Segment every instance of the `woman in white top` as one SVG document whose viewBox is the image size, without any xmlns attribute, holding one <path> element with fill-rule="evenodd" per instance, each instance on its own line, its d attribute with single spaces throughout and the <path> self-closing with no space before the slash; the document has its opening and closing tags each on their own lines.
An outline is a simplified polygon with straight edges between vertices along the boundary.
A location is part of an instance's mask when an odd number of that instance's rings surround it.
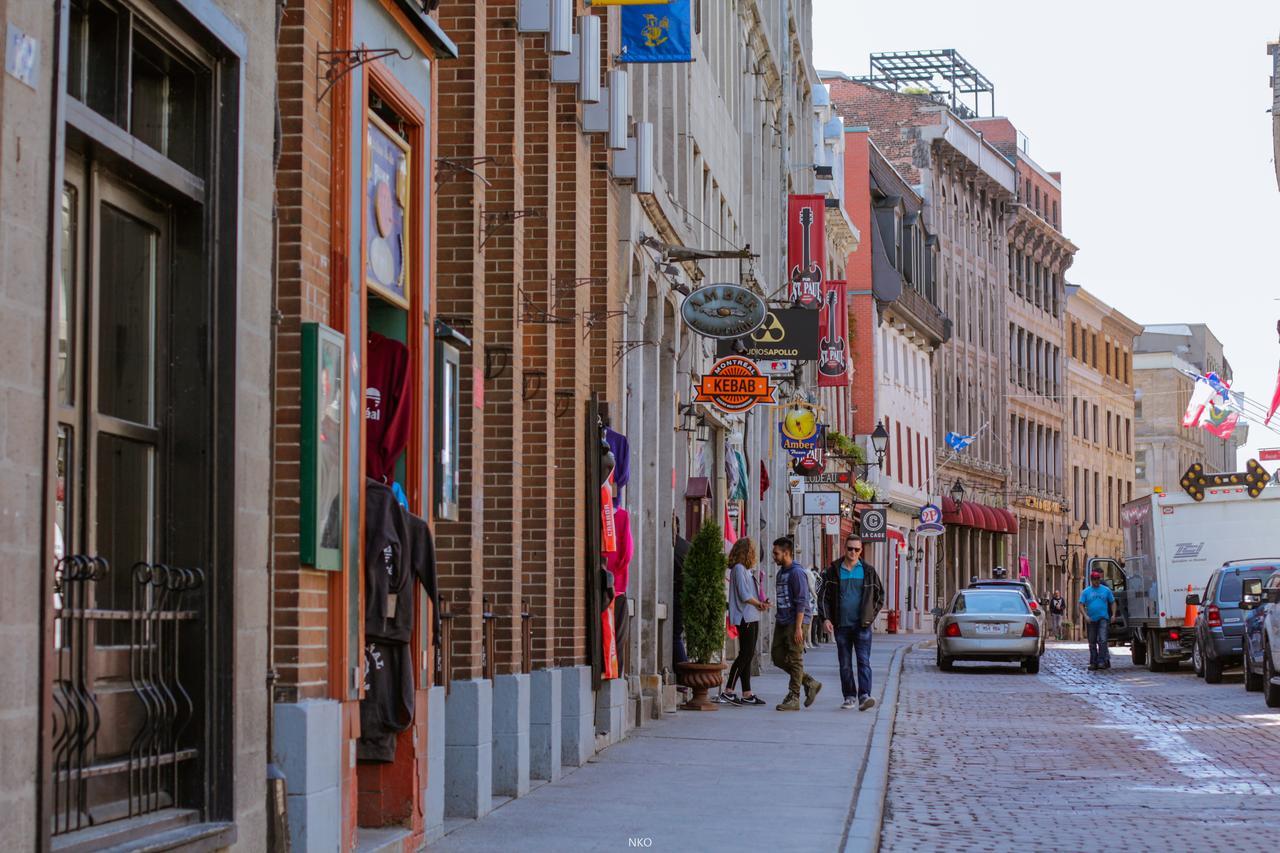
<svg viewBox="0 0 1280 853">
<path fill-rule="evenodd" d="M 730 623 L 738 628 L 738 654 L 730 669 L 726 686 L 715 701 L 725 704 L 746 705 L 765 705 L 766 703 L 753 694 L 750 687 L 751 669 L 758 640 L 758 630 L 762 611 L 768 608 L 768 604 L 757 598 L 758 592 L 751 573 L 757 563 L 757 554 L 753 541 L 748 537 L 742 537 L 735 542 L 726 560 L 731 565 L 728 601 Z M 742 685 L 742 697 L 736 696 L 732 691 L 739 679 Z"/>
</svg>

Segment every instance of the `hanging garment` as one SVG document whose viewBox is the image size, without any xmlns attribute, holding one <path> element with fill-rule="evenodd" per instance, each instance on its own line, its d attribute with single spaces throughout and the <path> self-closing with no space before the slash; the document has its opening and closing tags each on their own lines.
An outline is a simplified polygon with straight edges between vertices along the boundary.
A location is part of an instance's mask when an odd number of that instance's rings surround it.
<svg viewBox="0 0 1280 853">
<path fill-rule="evenodd" d="M 604 438 L 615 458 L 613 477 L 619 499 L 620 499 L 622 490 L 629 482 L 629 442 L 627 437 L 606 426 L 604 433 Z"/>
<path fill-rule="evenodd" d="M 630 562 L 634 554 L 634 544 L 630 528 L 629 515 L 626 509 L 619 508 L 614 511 L 615 549 L 605 554 L 606 567 L 613 575 L 616 595 L 622 595 L 627 593 Z"/>
<path fill-rule="evenodd" d="M 409 516 L 397 502 L 391 489 L 373 480 L 366 480 L 365 537 L 365 640 L 405 643 L 409 641 L 414 621 L 412 554 L 408 520 Z"/>
<path fill-rule="evenodd" d="M 601 522 L 601 553 L 607 554 L 617 550 L 617 539 L 614 518 L 615 509 L 613 503 L 612 490 L 610 485 L 611 479 L 605 482 L 600 488 Z"/>
<path fill-rule="evenodd" d="M 411 649 L 404 643 L 375 642 L 366 642 L 364 649 L 365 663 L 364 688 L 365 694 L 360 704 L 361 735 L 357 743 L 357 758 L 362 761 L 381 762 L 394 762 L 397 735 L 412 725 L 414 692 Z"/>
<path fill-rule="evenodd" d="M 614 634 L 613 603 L 601 613 L 602 629 L 603 664 L 602 679 L 614 679 L 618 677 L 618 660 Z"/>
<path fill-rule="evenodd" d="M 407 444 L 410 428 L 412 405 L 411 373 L 409 367 L 409 351 L 403 344 L 372 332 L 369 336 L 366 364 L 367 382 L 365 407 L 367 476 L 380 482 L 386 482 L 394 476 L 396 462 Z"/>
<path fill-rule="evenodd" d="M 411 546 L 410 564 L 413 575 L 423 587 L 432 603 L 433 645 L 439 645 L 441 620 L 437 573 L 433 540 L 427 521 L 409 513 L 408 523 Z"/>
</svg>

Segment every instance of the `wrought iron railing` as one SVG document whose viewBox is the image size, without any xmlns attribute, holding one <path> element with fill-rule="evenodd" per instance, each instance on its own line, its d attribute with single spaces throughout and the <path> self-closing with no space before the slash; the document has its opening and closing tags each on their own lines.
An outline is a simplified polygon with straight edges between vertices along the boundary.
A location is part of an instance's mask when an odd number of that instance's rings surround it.
<svg viewBox="0 0 1280 853">
<path fill-rule="evenodd" d="M 130 610 L 97 608 L 94 586 L 110 574 L 110 565 L 104 558 L 76 555 L 61 559 L 55 572 L 55 637 L 57 669 L 53 692 L 54 707 L 52 754 L 54 836 L 97 824 L 93 808 L 109 801 L 117 806 L 102 810 L 111 819 L 142 815 L 173 805 L 179 786 L 180 765 L 198 756 L 197 749 L 182 746 L 183 734 L 196 713 L 195 701 L 182 681 L 181 626 L 200 617 L 196 609 L 184 609 L 184 600 L 203 585 L 204 571 L 143 562 L 133 565 Z M 115 705 L 116 715 L 104 721 L 103 698 L 98 692 L 99 682 L 112 686 L 126 679 L 138 707 L 130 709 Z M 105 727 L 127 727 L 134 732 L 127 750 L 101 756 L 98 741 Z M 128 637 L 127 647 L 101 644 L 98 626 L 114 627 L 100 636 Z M 94 796 L 93 781 L 101 780 L 103 790 Z M 127 673 L 120 657 L 120 651 L 127 652 Z M 128 798 L 123 808 L 118 806 L 119 793 Z M 124 784 L 114 783 L 108 778 L 124 776 Z"/>
</svg>

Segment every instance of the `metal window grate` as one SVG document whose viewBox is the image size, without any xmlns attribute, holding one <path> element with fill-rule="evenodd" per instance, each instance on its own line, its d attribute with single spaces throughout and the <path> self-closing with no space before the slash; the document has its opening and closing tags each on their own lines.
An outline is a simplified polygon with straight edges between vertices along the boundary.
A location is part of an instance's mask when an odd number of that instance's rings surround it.
<svg viewBox="0 0 1280 853">
<path fill-rule="evenodd" d="M 57 673 L 53 694 L 53 836 L 113 820 L 138 816 L 175 805 L 181 765 L 197 757 L 198 750 L 182 746 L 184 733 L 198 709 L 180 677 L 182 626 L 199 618 L 196 609 L 183 609 L 184 599 L 203 585 L 204 571 L 140 562 L 132 566 L 132 594 L 130 610 L 95 608 L 95 585 L 111 573 L 107 559 L 74 554 L 59 561 L 55 574 L 55 637 Z M 128 714 L 110 715 L 104 705 L 119 707 L 123 685 L 108 675 L 107 662 L 127 654 L 127 683 L 135 705 Z M 125 648 L 98 645 L 97 625 L 121 625 L 129 643 Z M 120 742 L 125 728 L 133 730 L 126 749 L 112 749 L 110 741 Z"/>
</svg>

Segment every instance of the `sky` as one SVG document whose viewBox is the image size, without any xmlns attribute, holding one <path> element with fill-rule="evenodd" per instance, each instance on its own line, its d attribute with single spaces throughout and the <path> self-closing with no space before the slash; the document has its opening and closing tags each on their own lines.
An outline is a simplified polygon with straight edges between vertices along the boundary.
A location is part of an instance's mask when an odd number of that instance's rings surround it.
<svg viewBox="0 0 1280 853">
<path fill-rule="evenodd" d="M 1269 404 L 1276 384 L 1280 350 L 1275 327 L 1280 316 L 1280 201 L 1273 159 L 1269 42 L 1280 37 L 1280 3 L 1233 0 L 1208 5 L 1154 3 L 1149 0 L 1084 0 L 1064 7 L 996 0 L 962 3 L 919 0 L 909 4 L 840 0 L 814 0 L 814 64 L 820 69 L 865 76 L 870 52 L 955 48 L 995 85 L 995 108 L 1030 138 L 1028 154 L 1046 170 L 1062 172 L 1064 233 L 1080 248 L 1066 276 L 1142 324 L 1204 322 L 1223 341 L 1238 391 Z M 1239 465 L 1261 447 L 1280 447 L 1280 435 L 1253 424 Z"/>
</svg>

